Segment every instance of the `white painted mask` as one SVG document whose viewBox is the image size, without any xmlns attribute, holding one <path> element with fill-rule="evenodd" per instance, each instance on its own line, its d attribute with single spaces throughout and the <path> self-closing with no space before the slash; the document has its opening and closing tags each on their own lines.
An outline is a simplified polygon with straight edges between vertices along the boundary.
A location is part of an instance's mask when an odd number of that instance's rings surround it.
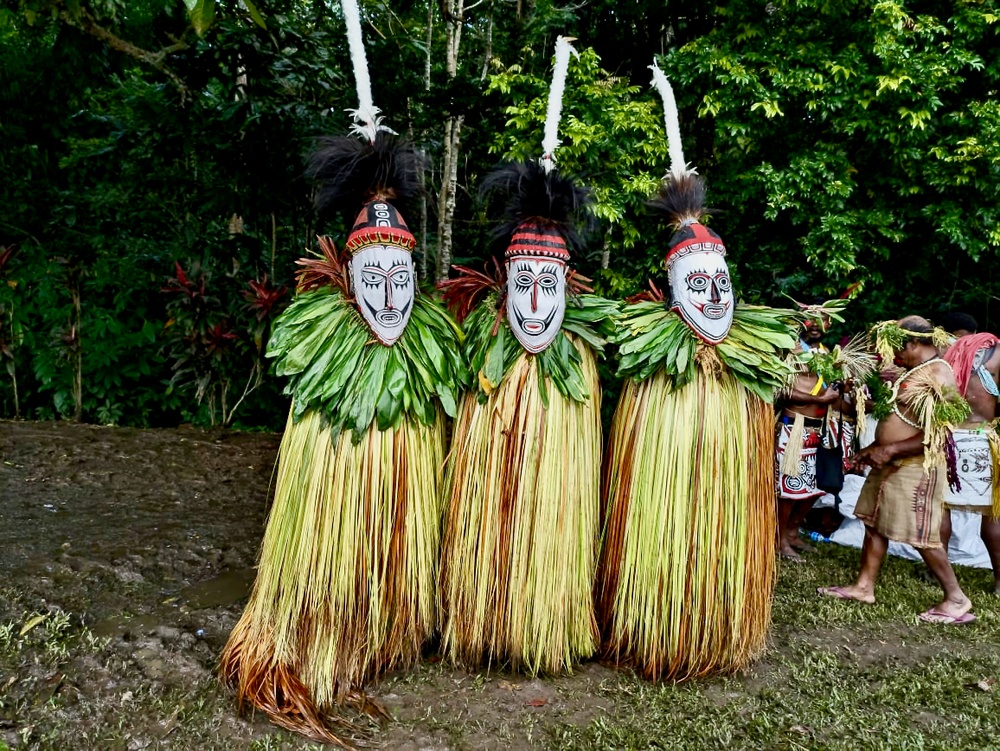
<svg viewBox="0 0 1000 751">
<path fill-rule="evenodd" d="M 566 307 L 566 267 L 563 261 L 551 258 L 524 256 L 515 256 L 507 259 L 507 316 L 511 331 L 528 353 L 538 353 L 550 345 L 561 329 Z"/>
<path fill-rule="evenodd" d="M 392 345 L 403 333 L 412 311 L 416 286 L 415 272 L 410 252 L 391 245 L 369 245 L 355 254 L 351 260 L 351 274 L 354 293 L 361 314 L 378 340 L 385 345 Z"/>
<path fill-rule="evenodd" d="M 669 276 L 672 295 L 672 307 L 701 339 L 710 344 L 718 344 L 727 337 L 732 324 L 734 312 L 734 296 L 728 268 L 724 255 L 717 251 L 682 252 L 670 259 Z"/>
</svg>

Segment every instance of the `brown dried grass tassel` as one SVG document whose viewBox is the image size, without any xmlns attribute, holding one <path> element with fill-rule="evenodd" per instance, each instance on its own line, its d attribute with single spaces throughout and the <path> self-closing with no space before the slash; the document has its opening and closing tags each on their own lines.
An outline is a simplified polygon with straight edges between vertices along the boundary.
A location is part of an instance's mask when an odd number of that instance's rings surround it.
<svg viewBox="0 0 1000 751">
<path fill-rule="evenodd" d="M 440 469 L 444 460 L 444 418 L 428 427 L 405 417 L 399 428 L 380 432 L 373 424 L 356 443 L 350 430 L 334 436 L 319 412 L 307 411 L 297 423 L 290 417 L 280 449 L 275 497 L 263 543 L 257 579 L 247 607 L 231 635 L 221 659 L 220 676 L 236 693 L 239 701 L 264 712 L 277 724 L 324 742 L 351 747 L 344 734 L 355 734 L 359 727 L 339 716 L 345 708 L 383 719 L 386 711 L 363 693 L 363 685 L 388 670 L 414 663 L 435 627 L 437 562 L 440 512 Z"/>
</svg>

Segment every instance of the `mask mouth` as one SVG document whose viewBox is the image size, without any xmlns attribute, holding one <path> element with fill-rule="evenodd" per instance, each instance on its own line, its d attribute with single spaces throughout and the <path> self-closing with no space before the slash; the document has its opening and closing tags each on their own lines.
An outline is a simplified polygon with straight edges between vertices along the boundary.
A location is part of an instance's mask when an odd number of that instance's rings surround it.
<svg viewBox="0 0 1000 751">
<path fill-rule="evenodd" d="M 520 321 L 521 328 L 529 335 L 537 335 L 543 332 L 546 327 L 546 322 L 542 319 L 524 319 Z"/>
<path fill-rule="evenodd" d="M 544 333 L 551 325 L 555 317 L 557 311 L 554 307 L 544 319 L 523 317 L 515 306 L 514 311 L 517 324 L 524 333 L 530 336 L 538 336 Z"/>
<path fill-rule="evenodd" d="M 552 321 L 556 316 L 556 310 L 554 307 L 545 318 L 525 318 L 517 308 L 514 308 L 514 316 L 517 320 L 517 325 L 520 326 L 522 331 L 529 336 L 537 336 L 544 333 L 547 328 L 552 325 Z"/>
<path fill-rule="evenodd" d="M 703 305 L 702 311 L 706 318 L 715 320 L 723 318 L 726 314 L 729 306 L 719 304 L 710 304 Z"/>
<path fill-rule="evenodd" d="M 403 321 L 403 316 L 400 311 L 393 309 L 379 310 L 374 316 L 376 321 L 380 324 L 389 327 L 398 325 Z"/>
</svg>

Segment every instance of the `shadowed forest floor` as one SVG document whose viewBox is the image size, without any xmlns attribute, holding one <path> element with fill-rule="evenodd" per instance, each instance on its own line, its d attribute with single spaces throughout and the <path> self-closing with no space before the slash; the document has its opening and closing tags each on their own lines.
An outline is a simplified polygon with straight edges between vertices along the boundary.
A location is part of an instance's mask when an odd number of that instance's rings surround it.
<svg viewBox="0 0 1000 751">
<path fill-rule="evenodd" d="M 247 598 L 266 514 L 270 479 L 279 436 L 193 430 L 139 430 L 56 423 L 0 422 L 0 751 L 11 749 L 307 749 L 320 747 L 271 726 L 261 717 L 241 717 L 214 677 L 215 661 Z M 411 751 L 452 749 L 919 749 L 1000 748 L 1000 599 L 988 594 L 990 572 L 959 568 L 959 578 L 974 602 L 979 621 L 969 627 L 936 627 L 917 623 L 916 614 L 936 602 L 937 589 L 922 578 L 921 566 L 894 558 L 886 563 L 876 606 L 864 606 L 818 598 L 815 586 L 848 582 L 857 563 L 858 551 L 825 545 L 803 565 L 781 568 L 770 650 L 747 674 L 672 685 L 653 685 L 596 663 L 584 664 L 571 677 L 531 679 L 498 671 L 470 675 L 429 658 L 414 671 L 389 677 L 370 688 L 395 715 L 392 724 L 373 728 L 367 746 Z"/>
</svg>

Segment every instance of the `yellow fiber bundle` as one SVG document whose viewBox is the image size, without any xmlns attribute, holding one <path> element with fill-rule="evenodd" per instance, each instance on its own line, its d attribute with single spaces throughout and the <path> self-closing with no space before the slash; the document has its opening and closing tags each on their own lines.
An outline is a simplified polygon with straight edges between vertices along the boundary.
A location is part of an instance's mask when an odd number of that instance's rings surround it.
<svg viewBox="0 0 1000 751">
<path fill-rule="evenodd" d="M 692 383 L 673 391 L 663 371 L 639 384 L 630 380 L 625 384 L 611 429 L 605 484 L 607 519 L 600 571 L 599 606 L 607 655 L 652 679 L 680 679 L 740 669 L 762 652 L 769 623 L 774 579 L 775 512 L 772 465 L 761 459 L 773 444 L 773 408 L 738 384 L 731 374 L 707 375 L 699 368 Z"/>
<path fill-rule="evenodd" d="M 232 634 L 221 659 L 220 673 L 240 699 L 263 711 L 277 724 L 327 742 L 342 743 L 327 728 L 354 729 L 326 713 L 345 703 L 367 712 L 380 711 L 358 689 L 383 671 L 414 662 L 435 627 L 440 508 L 439 470 L 444 460 L 444 423 L 441 415 L 432 427 L 404 417 L 399 428 L 380 432 L 373 424 L 355 445 L 350 430 L 333 437 L 319 412 L 309 411 L 296 423 L 289 419 L 280 449 L 275 498 L 263 543 L 256 582 L 248 606 Z"/>
<path fill-rule="evenodd" d="M 575 340 L 590 397 L 585 403 L 568 399 L 547 381 L 548 408 L 541 397 L 538 369 L 531 356 L 523 354 L 484 404 L 473 394 L 466 395 L 456 419 L 446 481 L 446 514 L 442 556 L 443 650 L 453 660 L 470 666 L 503 662 L 532 674 L 563 672 L 596 650 L 597 633 L 593 602 L 598 526 L 601 438 L 600 393 L 594 355 L 588 347 Z"/>
</svg>

